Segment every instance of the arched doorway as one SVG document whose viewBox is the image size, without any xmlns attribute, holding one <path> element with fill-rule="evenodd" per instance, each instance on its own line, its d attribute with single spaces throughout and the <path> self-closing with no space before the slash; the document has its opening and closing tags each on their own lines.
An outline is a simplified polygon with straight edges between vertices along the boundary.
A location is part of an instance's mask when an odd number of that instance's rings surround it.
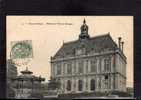
<svg viewBox="0 0 141 100">
<path fill-rule="evenodd" d="M 71 91 L 71 81 L 69 79 L 67 82 L 67 91 Z"/>
<path fill-rule="evenodd" d="M 90 83 L 91 89 L 91 91 L 94 91 L 95 89 L 95 80 L 93 79 L 92 78 Z"/>
<path fill-rule="evenodd" d="M 78 91 L 82 91 L 83 86 L 83 82 L 84 81 L 80 80 L 78 82 Z"/>
</svg>

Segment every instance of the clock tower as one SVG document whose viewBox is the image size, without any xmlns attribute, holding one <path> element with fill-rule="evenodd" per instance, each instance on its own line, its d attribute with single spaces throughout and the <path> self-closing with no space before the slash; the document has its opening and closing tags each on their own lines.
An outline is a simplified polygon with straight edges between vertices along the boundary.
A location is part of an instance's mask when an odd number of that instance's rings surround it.
<svg viewBox="0 0 141 100">
<path fill-rule="evenodd" d="M 87 27 L 86 22 L 84 18 L 83 24 L 80 29 L 81 29 L 81 32 L 79 36 L 79 39 L 85 39 L 89 38 L 88 29 L 88 25 Z"/>
</svg>

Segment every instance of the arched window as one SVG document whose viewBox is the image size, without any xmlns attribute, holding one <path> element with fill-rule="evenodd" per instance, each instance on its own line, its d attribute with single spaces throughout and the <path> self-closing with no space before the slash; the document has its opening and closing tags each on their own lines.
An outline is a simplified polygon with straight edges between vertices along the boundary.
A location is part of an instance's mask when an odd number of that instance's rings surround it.
<svg viewBox="0 0 141 100">
<path fill-rule="evenodd" d="M 108 89 L 108 85 L 109 77 L 108 75 L 105 75 L 105 89 Z"/>
<path fill-rule="evenodd" d="M 99 78 L 98 84 L 98 88 L 101 89 L 101 78 Z"/>
<path fill-rule="evenodd" d="M 83 73 L 83 69 L 84 65 L 83 61 L 82 61 L 78 63 L 78 73 Z"/>
<path fill-rule="evenodd" d="M 67 91 L 71 91 L 71 81 L 69 79 L 67 82 Z"/>
<path fill-rule="evenodd" d="M 61 75 L 61 64 L 57 64 L 56 68 L 57 66 L 57 75 Z"/>
<path fill-rule="evenodd" d="M 90 83 L 91 83 L 90 87 L 91 85 L 91 90 L 94 91 L 95 89 L 95 80 L 93 78 Z"/>
<path fill-rule="evenodd" d="M 85 72 L 87 73 L 88 71 L 88 65 L 89 61 L 87 59 L 86 62 L 86 66 L 85 64 L 86 70 Z"/>
<path fill-rule="evenodd" d="M 72 73 L 72 65 L 73 64 L 69 63 L 67 65 L 67 73 L 70 74 Z"/>
<path fill-rule="evenodd" d="M 78 83 L 78 91 L 82 91 L 83 85 L 83 84 L 82 80 L 79 80 Z"/>
<path fill-rule="evenodd" d="M 111 59 L 110 58 L 106 58 L 105 60 L 104 58 L 104 71 L 110 71 L 111 69 Z"/>
<path fill-rule="evenodd" d="M 97 68 L 97 64 L 96 60 L 91 60 L 91 72 L 96 72 L 97 69 L 95 68 Z"/>
</svg>

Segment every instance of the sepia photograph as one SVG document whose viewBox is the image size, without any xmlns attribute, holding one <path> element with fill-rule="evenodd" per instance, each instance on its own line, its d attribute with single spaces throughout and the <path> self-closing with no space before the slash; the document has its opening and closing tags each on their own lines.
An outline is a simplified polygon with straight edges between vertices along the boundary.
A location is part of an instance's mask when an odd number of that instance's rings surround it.
<svg viewBox="0 0 141 100">
<path fill-rule="evenodd" d="M 8 15 L 6 18 L 6 50 L 7 57 L 6 61 L 7 65 L 7 98 L 16 99 L 43 99 L 47 100 L 54 99 L 64 100 L 65 99 L 69 100 L 78 99 L 128 99 L 134 98 L 134 54 L 133 56 L 134 48 L 133 42 L 134 36 L 134 27 L 133 23 L 134 17 L 132 16 L 12 16 Z"/>
</svg>

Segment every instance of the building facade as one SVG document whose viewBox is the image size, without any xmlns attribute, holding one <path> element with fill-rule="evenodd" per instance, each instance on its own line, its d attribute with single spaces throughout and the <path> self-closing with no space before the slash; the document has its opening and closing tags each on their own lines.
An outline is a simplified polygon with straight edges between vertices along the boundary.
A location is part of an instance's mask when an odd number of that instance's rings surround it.
<svg viewBox="0 0 141 100">
<path fill-rule="evenodd" d="M 85 18 L 83 24 L 80 28 L 81 32 L 78 40 L 65 43 L 64 42 L 62 46 L 61 47 L 53 57 L 51 57 L 51 77 L 58 79 L 58 80 L 61 84 L 60 93 L 66 94 L 73 93 L 82 93 L 86 92 L 88 93 L 93 92 L 118 91 L 122 91 L 122 92 L 126 91 L 126 57 L 123 52 L 123 43 L 125 42 L 121 42 L 121 38 L 119 38 L 119 42 L 118 45 L 115 43 L 109 33 L 107 34 L 102 35 L 93 37 L 90 37 L 88 33 L 88 25 L 86 25 L 86 23 Z"/>
<path fill-rule="evenodd" d="M 17 68 L 14 63 L 13 63 L 11 59 L 8 59 L 7 62 L 7 82 L 10 83 L 11 83 L 11 80 L 17 76 Z"/>
<path fill-rule="evenodd" d="M 13 78 L 17 77 L 17 68 L 14 63 L 13 63 L 11 59 L 8 59 L 7 62 L 7 97 L 10 98 L 15 96 L 14 87 L 13 89 L 14 83 L 12 81 Z"/>
</svg>

